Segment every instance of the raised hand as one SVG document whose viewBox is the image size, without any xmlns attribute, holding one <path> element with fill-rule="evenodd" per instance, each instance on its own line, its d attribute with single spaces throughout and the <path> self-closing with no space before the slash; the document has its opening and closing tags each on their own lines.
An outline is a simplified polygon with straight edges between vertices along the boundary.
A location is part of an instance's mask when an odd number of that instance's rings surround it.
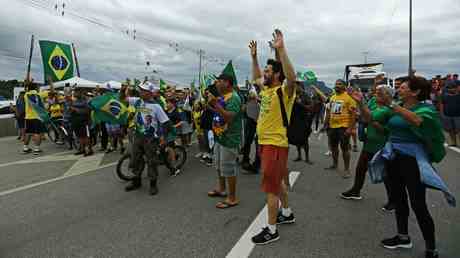
<svg viewBox="0 0 460 258">
<path fill-rule="evenodd" d="M 271 35 L 273 35 L 273 39 L 271 45 L 272 47 L 276 49 L 280 49 L 284 48 L 284 38 L 282 33 L 279 29 L 275 29 L 274 33 Z"/>
<path fill-rule="evenodd" d="M 382 74 L 380 74 L 376 76 L 375 80 L 374 80 L 376 85 L 377 85 L 383 82 L 384 80 L 384 75 Z"/>
<path fill-rule="evenodd" d="M 257 42 L 253 40 L 251 42 L 250 40 L 249 46 L 250 52 L 252 57 L 257 57 Z"/>
<path fill-rule="evenodd" d="M 361 92 L 357 90 L 353 90 L 350 95 L 357 103 L 361 103 L 362 102 L 364 97 L 362 93 L 363 92 Z"/>
</svg>

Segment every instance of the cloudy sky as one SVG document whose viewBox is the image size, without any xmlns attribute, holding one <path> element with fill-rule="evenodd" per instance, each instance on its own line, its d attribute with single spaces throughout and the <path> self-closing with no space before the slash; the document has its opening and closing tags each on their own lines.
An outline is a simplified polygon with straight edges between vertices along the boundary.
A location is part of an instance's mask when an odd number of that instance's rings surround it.
<svg viewBox="0 0 460 258">
<path fill-rule="evenodd" d="M 247 45 L 250 39 L 259 40 L 261 59 L 265 60 L 271 55 L 266 44 L 274 28 L 279 28 L 284 32 L 289 55 L 297 70 L 305 71 L 309 69 L 315 71 L 319 78 L 329 83 L 342 76 L 345 64 L 363 63 L 364 57 L 363 52 L 368 52 L 368 62 L 384 62 L 386 71 L 394 76 L 406 73 L 408 62 L 408 0 L 329 0 L 325 1 L 275 0 L 154 0 L 0 0 L 0 79 L 24 78 L 31 34 L 38 38 L 76 44 L 82 77 L 100 82 L 151 75 L 156 69 L 161 77 L 187 84 L 198 77 L 199 58 L 197 53 L 198 49 L 204 49 L 206 57 L 203 66 L 208 72 L 217 73 L 221 71 L 228 60 L 232 59 L 236 67 L 239 81 L 243 82 L 250 75 L 250 63 Z M 460 0 L 414 0 L 414 64 L 417 72 L 427 76 L 460 72 Z M 41 58 L 36 43 L 32 66 L 32 76 L 39 81 L 43 80 Z M 60 15 L 64 3 L 64 16 Z M 58 10 L 53 9 L 57 2 L 59 6 Z"/>
</svg>

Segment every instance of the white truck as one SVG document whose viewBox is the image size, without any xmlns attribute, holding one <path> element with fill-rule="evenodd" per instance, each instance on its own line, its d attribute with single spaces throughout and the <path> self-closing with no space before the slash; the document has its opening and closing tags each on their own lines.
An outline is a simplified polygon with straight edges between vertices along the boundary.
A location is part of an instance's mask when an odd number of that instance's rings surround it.
<svg viewBox="0 0 460 258">
<path fill-rule="evenodd" d="M 370 63 L 368 64 L 363 64 L 347 65 L 345 68 L 345 75 L 344 75 L 346 83 L 349 85 L 356 88 L 360 88 L 362 92 L 367 93 L 372 86 L 373 86 L 374 80 L 378 75 L 384 75 L 385 79 L 384 80 L 384 84 L 390 85 L 390 81 L 387 77 L 386 73 L 383 71 L 384 65 L 383 63 Z"/>
</svg>

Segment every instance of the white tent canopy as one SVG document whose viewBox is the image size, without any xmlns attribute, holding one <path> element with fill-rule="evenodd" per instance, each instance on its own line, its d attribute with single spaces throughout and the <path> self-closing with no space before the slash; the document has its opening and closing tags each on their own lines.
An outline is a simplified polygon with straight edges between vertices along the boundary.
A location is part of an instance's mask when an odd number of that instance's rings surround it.
<svg viewBox="0 0 460 258">
<path fill-rule="evenodd" d="M 72 77 L 72 78 L 54 83 L 54 87 L 57 88 L 64 88 L 66 84 L 68 84 L 72 87 L 83 88 L 95 88 L 98 86 L 102 88 L 106 88 L 102 84 L 97 82 L 91 81 L 78 77 Z M 49 89 L 49 86 L 43 86 L 45 87 L 41 87 L 41 89 Z"/>
<path fill-rule="evenodd" d="M 111 81 L 104 82 L 101 86 L 103 88 L 107 88 L 107 89 L 109 88 L 118 90 L 121 89 L 122 83 L 120 82 L 111 80 Z M 109 84 L 110 86 L 110 87 L 108 86 Z"/>
</svg>

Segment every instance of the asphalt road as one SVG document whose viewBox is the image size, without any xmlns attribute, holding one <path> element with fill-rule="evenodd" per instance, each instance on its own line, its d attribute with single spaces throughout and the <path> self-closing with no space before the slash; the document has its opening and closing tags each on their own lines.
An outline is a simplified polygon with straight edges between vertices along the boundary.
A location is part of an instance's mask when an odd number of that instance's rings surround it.
<svg viewBox="0 0 460 258">
<path fill-rule="evenodd" d="M 75 157 L 64 149 L 50 144 L 44 144 L 45 153 L 39 157 L 20 154 L 21 145 L 13 138 L 0 139 L 0 257 L 225 257 L 242 236 L 264 206 L 264 196 L 260 191 L 260 175 L 240 175 L 238 184 L 239 206 L 225 210 L 216 210 L 215 205 L 218 200 L 207 197 L 206 192 L 216 185 L 216 172 L 192 157 L 196 152 L 196 145 L 190 149 L 188 161 L 182 174 L 173 178 L 168 176 L 166 168 L 160 168 L 159 195 L 153 197 L 148 195 L 147 181 L 141 190 L 130 193 L 123 192 L 124 184 L 116 179 L 113 166 L 120 154 L 98 154 L 92 158 Z M 323 154 L 326 150 L 325 139 L 318 140 L 316 136 L 311 139 L 313 165 L 290 162 L 289 169 L 301 172 L 291 192 L 290 200 L 297 219 L 295 224 L 280 226 L 281 240 L 268 246 L 256 246 L 251 253 L 251 257 L 396 257 L 423 257 L 424 243 L 413 213 L 409 222 L 414 248 L 407 251 L 387 251 L 378 245 L 381 239 L 395 234 L 394 214 L 385 213 L 380 209 L 386 200 L 383 185 L 373 185 L 366 181 L 362 201 L 344 201 L 337 196 L 352 184 L 352 179 L 342 179 L 337 172 L 324 171 L 331 159 Z M 439 249 L 442 257 L 460 258 L 460 212 L 458 208 L 449 208 L 440 192 L 428 191 L 428 203 L 435 221 Z M 460 191 L 460 153 L 450 149 L 446 158 L 438 167 L 441 174 L 458 198 Z"/>
</svg>

